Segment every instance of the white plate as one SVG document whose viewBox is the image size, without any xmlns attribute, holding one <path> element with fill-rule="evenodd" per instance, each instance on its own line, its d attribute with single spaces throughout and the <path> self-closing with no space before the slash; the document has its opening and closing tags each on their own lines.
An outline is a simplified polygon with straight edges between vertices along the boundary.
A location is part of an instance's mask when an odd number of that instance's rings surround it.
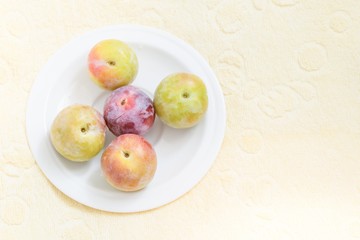
<svg viewBox="0 0 360 240">
<path fill-rule="evenodd" d="M 225 105 L 220 86 L 213 72 L 205 60 L 191 47 L 184 42 L 166 32 L 146 27 L 130 25 L 123 25 L 103 28 L 85 34 L 73 40 L 57 52 L 48 62 L 41 71 L 33 86 L 29 99 L 26 118 L 27 137 L 32 152 L 38 165 L 49 180 L 62 192 L 73 199 L 85 205 L 101 210 L 113 212 L 135 212 L 147 210 L 161 206 L 175 200 L 196 185 L 206 173 L 215 159 L 222 143 L 225 129 Z M 128 43 L 136 52 L 139 62 L 139 72 L 133 84 L 143 89 L 152 97 L 156 87 L 163 78 L 171 73 L 183 71 L 193 73 L 201 77 L 207 86 L 209 102 L 206 116 L 195 127 L 184 130 L 178 130 L 167 127 L 157 118 L 154 127 L 144 136 L 152 143 L 158 157 L 158 166 L 155 176 L 150 184 L 142 190 L 130 193 L 121 192 L 111 187 L 105 180 L 100 169 L 100 159 L 102 151 L 87 163 L 75 163 L 62 158 L 53 148 L 49 139 L 49 130 L 52 122 L 60 110 L 67 106 L 75 103 L 88 104 L 103 112 L 103 103 L 110 92 L 100 89 L 89 78 L 87 70 L 87 55 L 92 46 L 101 40 L 109 38 L 116 38 Z M 107 144 L 114 138 L 108 130 Z"/>
</svg>

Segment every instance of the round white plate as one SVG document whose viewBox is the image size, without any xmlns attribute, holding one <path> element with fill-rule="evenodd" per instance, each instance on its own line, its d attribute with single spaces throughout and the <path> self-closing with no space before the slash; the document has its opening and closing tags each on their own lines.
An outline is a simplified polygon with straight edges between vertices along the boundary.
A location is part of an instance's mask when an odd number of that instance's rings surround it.
<svg viewBox="0 0 360 240">
<path fill-rule="evenodd" d="M 161 206 L 175 200 L 196 185 L 206 173 L 215 159 L 222 143 L 225 129 L 225 107 L 223 95 L 219 84 L 213 72 L 206 61 L 189 45 L 170 34 L 156 29 L 141 26 L 129 25 L 122 25 L 103 28 L 85 34 L 71 41 L 56 53 L 43 68 L 32 88 L 29 99 L 26 118 L 26 126 L 29 145 L 38 165 L 46 176 L 58 189 L 71 198 L 89 207 L 112 212 L 135 212 L 147 210 Z M 153 146 L 157 154 L 158 166 L 155 176 L 149 185 L 141 191 L 129 193 L 119 191 L 111 187 L 106 181 L 100 169 L 100 161 L 102 150 L 96 157 L 85 163 L 77 163 L 66 160 L 55 151 L 50 141 L 49 130 L 52 123 L 57 114 L 66 106 L 77 103 L 91 105 L 102 113 L 105 99 L 111 93 L 97 87 L 89 78 L 87 68 L 87 56 L 89 51 L 97 42 L 111 38 L 119 39 L 129 44 L 136 52 L 139 62 L 139 73 L 132 84 L 141 88 L 152 97 L 157 85 L 166 76 L 175 72 L 189 72 L 200 76 L 205 82 L 208 92 L 209 105 L 206 115 L 195 127 L 183 130 L 175 129 L 165 126 L 157 117 L 154 127 L 144 136 Z M 108 130 L 106 146 L 115 137 Z"/>
</svg>

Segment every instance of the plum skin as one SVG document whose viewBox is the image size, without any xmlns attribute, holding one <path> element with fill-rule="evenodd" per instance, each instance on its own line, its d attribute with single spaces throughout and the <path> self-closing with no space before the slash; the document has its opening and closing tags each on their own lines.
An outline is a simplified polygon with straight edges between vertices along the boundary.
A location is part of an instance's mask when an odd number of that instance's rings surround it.
<svg viewBox="0 0 360 240">
<path fill-rule="evenodd" d="M 152 101 L 150 97 L 144 92 L 140 89 L 134 86 L 129 85 L 121 87 L 113 91 L 107 99 L 104 106 L 104 118 L 107 125 L 110 131 L 116 136 L 123 134 L 130 133 L 136 134 L 143 135 L 148 132 L 153 125 L 155 120 L 155 109 Z"/>
<path fill-rule="evenodd" d="M 181 128 L 179 129 L 194 127 L 203 118 L 206 113 L 208 106 L 208 96 L 206 87 L 202 79 L 194 74 L 182 72 L 169 75 L 162 80 L 158 85 L 155 91 L 154 98 L 154 106 L 158 117 L 167 125 L 174 128 Z"/>
<path fill-rule="evenodd" d="M 127 85 L 133 82 L 138 72 L 138 60 L 135 51 L 129 47 L 126 43 L 116 39 L 106 39 L 99 42 L 93 46 L 88 55 L 88 71 L 91 79 L 99 86 L 104 89 L 113 90 L 119 87 Z"/>
<path fill-rule="evenodd" d="M 150 183 L 155 174 L 157 166 L 157 159 L 155 150 L 149 142 L 142 136 L 134 134 L 123 134 L 113 140 L 103 153 L 101 159 L 101 168 L 106 180 L 110 185 L 119 190 L 128 192 L 131 191 L 137 191 L 142 189 Z"/>
<path fill-rule="evenodd" d="M 105 142 L 106 124 L 101 114 L 91 106 L 78 104 L 74 104 L 65 108 L 58 113 L 51 126 L 50 134 L 51 142 L 58 153 L 68 160 L 80 162 L 87 161 L 89 160 L 100 152 L 104 146 Z"/>
</svg>

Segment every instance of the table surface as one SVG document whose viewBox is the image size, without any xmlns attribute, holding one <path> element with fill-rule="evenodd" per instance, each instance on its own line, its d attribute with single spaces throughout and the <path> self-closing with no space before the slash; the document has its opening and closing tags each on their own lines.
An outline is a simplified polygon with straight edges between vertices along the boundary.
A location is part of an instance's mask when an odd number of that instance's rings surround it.
<svg viewBox="0 0 360 240">
<path fill-rule="evenodd" d="M 0 1 L 0 143 L 0 239 L 215 239 L 360 239 L 360 0 L 270 0 L 146 1 L 46 1 Z M 38 167 L 29 149 L 26 136 L 25 117 L 28 96 L 39 72 L 51 55 L 70 40 L 90 30 L 106 26 L 129 23 L 140 24 L 159 28 L 175 35 L 192 45 L 208 61 L 218 78 L 224 94 L 227 112 L 227 128 L 221 149 L 211 169 L 198 185 L 176 201 L 154 210 L 130 214 L 107 213 L 84 206 L 64 195 L 49 182 Z"/>
</svg>

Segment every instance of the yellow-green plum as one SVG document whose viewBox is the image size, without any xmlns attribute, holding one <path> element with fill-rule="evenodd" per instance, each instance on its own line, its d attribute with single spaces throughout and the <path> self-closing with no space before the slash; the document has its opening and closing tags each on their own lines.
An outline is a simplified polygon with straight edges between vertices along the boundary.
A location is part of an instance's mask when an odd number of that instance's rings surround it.
<svg viewBox="0 0 360 240">
<path fill-rule="evenodd" d="M 115 39 L 107 39 L 99 42 L 92 48 L 88 56 L 88 69 L 90 74 L 90 78 L 98 85 L 103 88 L 109 90 L 113 90 L 119 87 L 127 85 L 131 83 L 135 78 L 137 74 L 138 70 L 138 62 L 137 57 L 134 51 L 125 43 L 119 40 Z"/>
<path fill-rule="evenodd" d="M 50 133 L 51 141 L 55 149 L 59 153 L 65 158 L 72 161 L 81 162 L 89 160 L 100 152 L 100 151 L 104 146 L 105 142 L 106 124 L 101 114 L 91 106 L 78 104 L 74 104 L 65 108 L 59 112 L 52 124 Z"/>
<path fill-rule="evenodd" d="M 116 189 L 123 191 L 136 191 L 142 189 L 150 183 L 156 171 L 157 165 L 157 159 L 155 151 L 150 143 L 142 136 L 134 134 L 123 134 L 114 139 L 104 151 L 101 158 L 101 168 L 107 182 Z"/>
<path fill-rule="evenodd" d="M 190 73 L 175 73 L 164 78 L 156 88 L 154 96 L 154 105 L 157 116 L 167 125 L 174 128 L 189 128 L 195 126 L 203 117 L 207 111 L 208 103 L 207 89 L 202 79 L 195 75 Z"/>
</svg>

